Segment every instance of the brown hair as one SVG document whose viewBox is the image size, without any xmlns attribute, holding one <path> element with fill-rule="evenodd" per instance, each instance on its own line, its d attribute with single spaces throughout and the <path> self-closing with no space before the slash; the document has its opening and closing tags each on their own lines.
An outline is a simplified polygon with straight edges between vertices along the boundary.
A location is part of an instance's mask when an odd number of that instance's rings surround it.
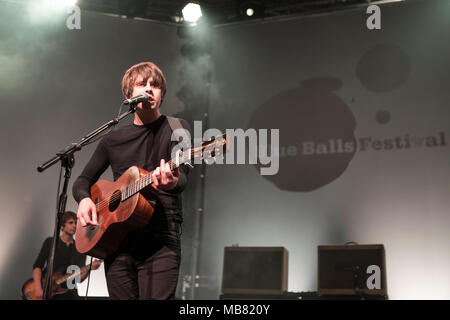
<svg viewBox="0 0 450 320">
<path fill-rule="evenodd" d="M 125 73 L 122 80 L 122 92 L 125 99 L 130 99 L 136 81 L 140 76 L 145 81 L 152 77 L 155 83 L 155 86 L 161 89 L 161 96 L 163 100 L 166 92 L 166 80 L 162 72 L 158 66 L 151 62 L 144 62 L 131 66 Z"/>
<path fill-rule="evenodd" d="M 77 221 L 77 217 L 76 213 L 75 213 L 71 211 L 68 211 L 64 212 L 61 218 L 60 225 L 61 227 L 64 226 L 67 221 L 72 218 L 73 220 L 74 218 L 75 222 Z"/>
</svg>

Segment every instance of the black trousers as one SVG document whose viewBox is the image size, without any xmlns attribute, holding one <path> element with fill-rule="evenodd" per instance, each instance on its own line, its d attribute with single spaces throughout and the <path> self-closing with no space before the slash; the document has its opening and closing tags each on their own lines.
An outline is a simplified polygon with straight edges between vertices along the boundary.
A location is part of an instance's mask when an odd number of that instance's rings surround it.
<svg viewBox="0 0 450 320">
<path fill-rule="evenodd" d="M 121 252 L 110 258 L 105 260 L 105 271 L 108 291 L 110 299 L 119 300 L 161 300 L 174 299 L 178 280 L 180 264 L 180 255 L 175 251 L 165 246 L 155 249 L 153 253 L 142 258 L 131 253 L 127 252 Z"/>
</svg>

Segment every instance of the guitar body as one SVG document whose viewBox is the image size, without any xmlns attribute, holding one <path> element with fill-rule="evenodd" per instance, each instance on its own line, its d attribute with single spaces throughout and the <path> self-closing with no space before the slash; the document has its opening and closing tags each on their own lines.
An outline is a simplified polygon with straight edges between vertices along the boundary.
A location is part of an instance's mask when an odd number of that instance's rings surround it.
<svg viewBox="0 0 450 320">
<path fill-rule="evenodd" d="M 156 189 L 150 173 L 136 166 L 132 166 L 123 173 L 121 177 L 114 182 L 103 180 L 97 182 L 90 189 L 92 201 L 97 205 L 97 226 L 90 226 L 83 227 L 78 219 L 75 240 L 76 248 L 80 253 L 103 259 L 107 258 L 117 250 L 127 234 L 131 231 L 143 227 L 148 224 L 154 212 L 154 208 L 151 204 L 155 199 L 151 188 Z M 200 146 L 186 150 L 178 150 L 174 158 L 167 162 L 172 170 L 184 164 L 192 168 L 191 159 L 198 159 L 206 161 L 220 156 L 225 149 L 228 138 L 226 134 L 204 142 Z"/>
<path fill-rule="evenodd" d="M 106 258 L 116 251 L 129 231 L 135 230 L 143 227 L 148 224 L 153 214 L 154 208 L 144 196 L 140 193 L 136 193 L 124 201 L 120 201 L 123 190 L 129 185 L 148 174 L 148 172 L 135 166 L 133 166 L 124 172 L 121 177 L 114 182 L 104 180 L 100 180 L 91 187 L 91 199 L 97 206 L 97 226 L 90 226 L 82 227 L 80 221 L 77 222 L 75 241 L 77 250 L 81 253 L 102 259 Z M 150 200 L 151 194 L 146 193 L 146 197 Z"/>
<path fill-rule="evenodd" d="M 22 298 L 25 300 L 41 300 L 36 297 L 35 290 L 35 286 L 33 278 L 27 280 L 22 287 Z M 50 298 L 56 295 L 66 293 L 69 289 L 67 288 L 63 288 L 59 285 L 57 283 L 57 279 L 61 277 L 63 275 L 59 272 L 55 272 L 52 277 L 51 288 L 50 292 L 49 297 Z M 43 277 L 41 285 L 44 286 L 44 279 Z"/>
</svg>

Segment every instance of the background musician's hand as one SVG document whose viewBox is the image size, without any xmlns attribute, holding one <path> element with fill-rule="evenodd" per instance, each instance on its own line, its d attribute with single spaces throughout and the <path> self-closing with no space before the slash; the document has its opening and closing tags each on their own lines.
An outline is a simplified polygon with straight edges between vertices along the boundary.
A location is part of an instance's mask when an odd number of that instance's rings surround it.
<svg viewBox="0 0 450 320">
<path fill-rule="evenodd" d="M 103 261 L 104 260 L 94 260 L 92 263 L 92 269 L 95 270 L 99 268 Z"/>
<path fill-rule="evenodd" d="M 179 169 L 177 168 L 172 172 L 168 163 L 166 163 L 164 159 L 161 159 L 160 166 L 155 169 L 152 174 L 152 179 L 155 186 L 162 190 L 167 191 L 173 189 L 177 185 L 179 176 Z"/>
<path fill-rule="evenodd" d="M 94 203 L 89 197 L 82 199 L 79 204 L 77 213 L 77 217 L 83 227 L 90 225 L 96 226 L 98 224 L 97 221 L 97 212 L 96 207 Z"/>
<path fill-rule="evenodd" d="M 36 285 L 34 292 L 35 298 L 37 300 L 42 300 L 43 296 L 43 290 L 41 286 L 37 287 Z"/>
</svg>

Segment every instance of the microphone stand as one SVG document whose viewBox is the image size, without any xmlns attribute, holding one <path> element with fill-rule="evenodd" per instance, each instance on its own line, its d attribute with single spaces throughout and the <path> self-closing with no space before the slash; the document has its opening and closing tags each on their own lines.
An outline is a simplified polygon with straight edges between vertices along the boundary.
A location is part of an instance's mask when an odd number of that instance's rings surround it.
<svg viewBox="0 0 450 320">
<path fill-rule="evenodd" d="M 120 122 L 123 118 L 136 111 L 136 106 L 139 101 L 130 103 L 129 101 L 125 100 L 123 104 L 129 104 L 129 110 L 121 115 L 106 123 L 84 137 L 77 143 L 72 143 L 59 152 L 54 157 L 37 167 L 38 172 L 42 172 L 60 161 L 61 163 L 61 172 L 64 167 L 64 183 L 62 191 L 57 200 L 55 224 L 54 225 L 54 232 L 52 241 L 50 257 L 47 266 L 47 276 L 46 274 L 43 294 L 43 300 L 46 300 L 50 298 L 51 286 L 51 281 L 54 269 L 54 262 L 57 239 L 59 235 L 59 225 L 61 217 L 65 211 L 67 199 L 67 189 L 72 169 L 75 163 L 74 153 L 82 149 L 82 147 L 91 143 L 93 139 L 106 130 Z M 61 182 L 61 175 L 59 175 L 58 190 Z"/>
</svg>

